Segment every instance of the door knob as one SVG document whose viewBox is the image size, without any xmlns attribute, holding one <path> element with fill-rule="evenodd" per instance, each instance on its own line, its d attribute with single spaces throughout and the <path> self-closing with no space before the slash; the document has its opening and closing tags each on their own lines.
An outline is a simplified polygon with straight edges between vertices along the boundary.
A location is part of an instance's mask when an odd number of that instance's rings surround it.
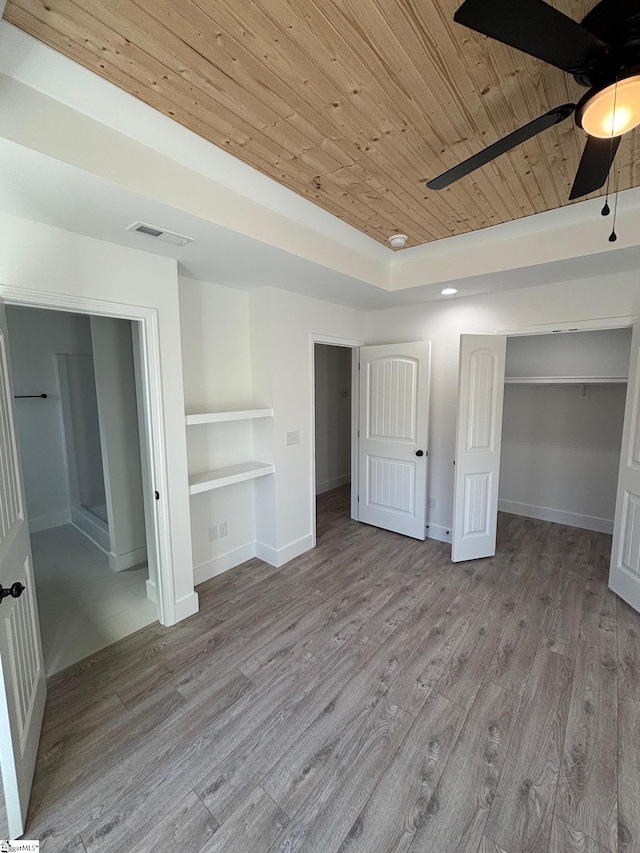
<svg viewBox="0 0 640 853">
<path fill-rule="evenodd" d="M 425 453 L 421 450 L 417 450 L 415 455 L 419 457 L 422 457 L 424 454 Z"/>
<path fill-rule="evenodd" d="M 0 604 L 5 597 L 11 596 L 16 599 L 20 597 L 25 588 L 20 582 L 16 582 L 9 588 L 3 588 L 0 583 Z"/>
</svg>

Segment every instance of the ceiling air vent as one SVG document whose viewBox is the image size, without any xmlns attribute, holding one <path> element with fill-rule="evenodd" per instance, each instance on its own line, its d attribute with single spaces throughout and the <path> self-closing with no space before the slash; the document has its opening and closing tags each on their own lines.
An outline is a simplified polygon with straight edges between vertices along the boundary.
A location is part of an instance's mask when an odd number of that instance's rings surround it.
<svg viewBox="0 0 640 853">
<path fill-rule="evenodd" d="M 151 237 L 174 246 L 183 246 L 194 241 L 189 237 L 165 230 L 155 226 L 140 222 L 136 222 L 127 228 L 128 231 L 134 231 Z"/>
</svg>

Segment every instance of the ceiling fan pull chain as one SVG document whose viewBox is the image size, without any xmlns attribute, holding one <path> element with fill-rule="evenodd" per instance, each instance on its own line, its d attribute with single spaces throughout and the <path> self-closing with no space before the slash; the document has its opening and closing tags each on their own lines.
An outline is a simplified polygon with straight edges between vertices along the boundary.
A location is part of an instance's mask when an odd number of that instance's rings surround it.
<svg viewBox="0 0 640 853">
<path fill-rule="evenodd" d="M 618 238 L 615 230 L 616 226 L 617 214 L 619 191 L 619 178 L 620 170 L 619 165 L 617 170 L 616 170 L 615 187 L 614 216 L 613 214 L 613 226 L 611 234 L 609 237 L 609 242 L 616 242 Z"/>
<path fill-rule="evenodd" d="M 618 77 L 616 79 L 614 93 L 614 102 L 612 116 L 612 126 L 610 138 L 610 157 L 612 163 L 613 161 L 613 149 L 614 127 L 617 103 Z M 610 213 L 610 208 L 608 202 L 610 182 L 611 171 L 610 169 L 607 177 L 606 196 L 604 205 L 601 212 L 602 216 L 608 216 Z"/>
</svg>

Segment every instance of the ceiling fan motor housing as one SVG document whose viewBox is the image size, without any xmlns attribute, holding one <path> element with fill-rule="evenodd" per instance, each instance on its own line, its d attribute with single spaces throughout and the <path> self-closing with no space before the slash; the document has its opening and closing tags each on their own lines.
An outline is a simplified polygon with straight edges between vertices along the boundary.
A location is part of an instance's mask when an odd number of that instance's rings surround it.
<svg viewBox="0 0 640 853">
<path fill-rule="evenodd" d="M 619 80 L 638 73 L 640 65 L 640 9 L 637 0 L 602 0 L 581 22 L 583 27 L 611 47 L 605 53 L 595 57 L 592 63 L 586 68 L 578 70 L 574 73 L 574 77 L 579 84 L 594 89 L 600 89 L 612 84 Z M 586 99 L 590 97 L 592 93 L 588 93 Z"/>
</svg>

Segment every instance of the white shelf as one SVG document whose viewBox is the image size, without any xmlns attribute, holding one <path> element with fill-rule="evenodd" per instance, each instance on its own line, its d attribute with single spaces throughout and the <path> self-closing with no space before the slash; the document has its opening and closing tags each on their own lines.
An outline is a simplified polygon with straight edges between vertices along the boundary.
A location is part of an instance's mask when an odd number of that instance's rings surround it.
<svg viewBox="0 0 640 853">
<path fill-rule="evenodd" d="M 186 424 L 190 425 L 214 423 L 272 417 L 273 413 L 273 408 L 249 408 L 245 409 L 213 411 L 199 413 L 186 414 Z"/>
<path fill-rule="evenodd" d="M 505 377 L 505 384 L 529 384 L 546 385 L 569 384 L 624 384 L 628 382 L 628 376 L 538 376 L 536 377 Z"/>
<path fill-rule="evenodd" d="M 267 464 L 253 461 L 195 474 L 189 477 L 189 491 L 190 495 L 196 494 L 224 487 L 233 484 L 253 479 L 275 473 L 275 467 L 271 464 Z"/>
</svg>

